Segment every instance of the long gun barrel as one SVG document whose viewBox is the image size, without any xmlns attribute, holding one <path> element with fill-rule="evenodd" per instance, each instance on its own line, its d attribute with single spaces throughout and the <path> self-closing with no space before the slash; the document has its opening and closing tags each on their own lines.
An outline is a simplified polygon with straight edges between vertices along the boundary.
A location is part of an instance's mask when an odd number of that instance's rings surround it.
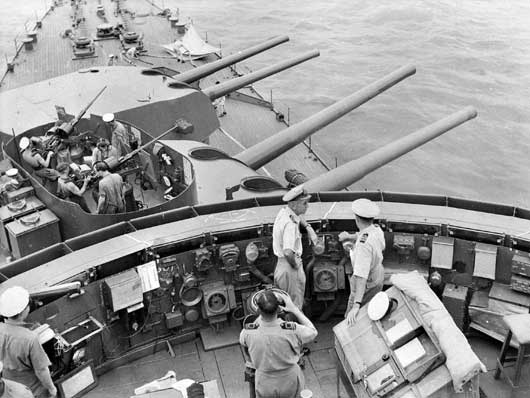
<svg viewBox="0 0 530 398">
<path fill-rule="evenodd" d="M 238 89 L 274 74 L 311 59 L 319 56 L 320 54 L 318 50 L 313 50 L 299 56 L 253 72 L 238 78 L 233 79 L 220 84 L 209 87 L 203 90 L 203 93 L 210 97 L 211 100 L 214 100 Z"/>
<path fill-rule="evenodd" d="M 274 135 L 236 155 L 235 158 L 246 164 L 250 167 L 255 170 L 261 167 L 296 145 L 300 143 L 309 136 L 329 124 L 383 92 L 394 85 L 408 77 L 415 74 L 416 70 L 414 66 L 411 65 L 402 67 L 356 92 L 308 118 Z"/>
<path fill-rule="evenodd" d="M 41 289 L 41 290 L 36 292 L 32 292 L 30 295 L 31 298 L 37 300 L 52 297 L 59 297 L 66 294 L 79 293 L 81 289 L 81 282 L 75 282 L 67 283 L 56 285 L 46 288 Z"/>
<path fill-rule="evenodd" d="M 341 166 L 308 181 L 304 183 L 304 187 L 310 192 L 331 191 L 343 189 L 361 179 L 371 172 L 437 137 L 454 128 L 477 116 L 477 111 L 472 107 L 467 107 L 462 110 L 454 113 L 440 120 L 417 131 L 384 146 L 358 159 L 349 162 Z"/>
<path fill-rule="evenodd" d="M 115 170 L 116 169 L 123 164 L 134 157 L 135 155 L 139 153 L 144 149 L 155 142 L 161 139 L 165 136 L 179 127 L 179 123 L 180 119 L 172 127 L 159 135 L 148 142 L 142 145 L 136 149 L 125 155 L 116 161 L 115 162 L 107 161 L 108 165 L 111 170 Z"/>
<path fill-rule="evenodd" d="M 226 67 L 246 59 L 262 52 L 290 40 L 288 36 L 278 36 L 251 47 L 228 56 L 224 57 L 221 59 L 182 73 L 173 77 L 178 81 L 189 84 Z"/>
<path fill-rule="evenodd" d="M 57 133 L 64 136 L 64 138 L 70 134 L 75 126 L 87 111 L 99 97 L 108 86 L 104 86 L 88 104 L 79 112 L 77 116 L 68 123 L 64 123 L 57 129 Z"/>
</svg>

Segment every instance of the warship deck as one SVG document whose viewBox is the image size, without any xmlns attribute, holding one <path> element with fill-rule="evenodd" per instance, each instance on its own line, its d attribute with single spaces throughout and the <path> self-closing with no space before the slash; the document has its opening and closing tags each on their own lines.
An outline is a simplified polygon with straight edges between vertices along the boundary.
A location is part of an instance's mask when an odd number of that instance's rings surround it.
<svg viewBox="0 0 530 398">
<path fill-rule="evenodd" d="M 67 1 L 58 1 L 56 6 L 49 10 L 43 19 L 41 28 L 36 28 L 37 40 L 32 50 L 26 50 L 20 42 L 16 57 L 10 60 L 15 68 L 12 72 L 6 71 L 0 82 L 0 93 L 4 91 L 80 70 L 109 64 L 110 55 L 118 56 L 112 62 L 116 65 L 146 68 L 158 66 L 181 72 L 218 59 L 222 54 L 213 54 L 201 60 L 180 62 L 165 51 L 162 45 L 171 43 L 183 36 L 171 24 L 166 16 L 160 15 L 163 11 L 160 7 L 145 0 L 132 0 L 113 2 L 109 0 L 74 2 L 80 6 L 77 10 Z M 239 90 L 236 94 L 228 96 L 226 103 L 227 116 L 220 118 L 221 128 L 211 136 L 210 143 L 232 155 L 287 127 L 287 121 L 277 119 L 278 110 L 250 86 Z M 288 152 L 271 162 L 263 172 L 283 182 L 283 170 L 295 167 L 309 177 L 313 177 L 327 171 L 328 167 L 314 151 L 309 149 L 306 144 L 300 144 Z M 119 40 L 111 38 L 101 39 L 96 38 L 96 27 L 106 22 L 113 24 L 120 22 L 130 31 L 134 31 L 144 35 L 143 41 L 146 52 L 137 58 L 128 58 L 125 50 Z M 77 37 L 88 37 L 94 40 L 95 52 L 91 57 L 74 57 L 71 38 L 64 37 L 66 30 L 72 30 L 72 34 Z M 201 80 L 200 86 L 204 88 L 214 85 L 216 81 L 228 80 L 240 75 L 236 68 L 226 68 Z M 97 15 L 98 3 L 105 8 L 105 19 Z M 76 29 L 72 28 L 72 20 L 81 20 Z M 119 15 L 115 11 L 118 3 L 123 11 Z M 209 44 L 216 45 L 215 40 L 210 36 Z M 227 49 L 223 48 L 223 54 L 228 56 Z M 187 22 L 187 17 L 180 19 Z M 230 48 L 233 51 L 243 50 Z"/>
<path fill-rule="evenodd" d="M 81 10 L 76 16 L 83 19 L 77 29 L 81 35 L 95 37 L 96 26 L 104 22 L 96 13 L 97 4 L 104 5 L 109 22 L 114 23 L 117 18 L 113 12 L 117 4 L 135 12 L 134 18 L 129 14 L 125 21 L 128 29 L 144 33 L 147 55 L 133 60 L 124 57 L 119 40 L 97 40 L 95 57 L 74 60 L 71 40 L 60 36 L 71 27 L 74 11 L 69 1 L 58 1 L 56 7 L 48 12 L 42 22 L 42 27 L 37 30 L 38 40 L 32 51 L 26 51 L 20 43 L 16 57 L 12 60 L 14 71 L 5 73 L 0 84 L 0 92 L 82 69 L 102 65 L 107 65 L 111 54 L 119 55 L 116 64 L 137 67 L 163 66 L 180 71 L 194 67 L 190 62 L 181 63 L 164 52 L 159 45 L 173 42 L 179 35 L 166 18 L 156 15 L 163 10 L 145 0 L 110 1 L 102 0 L 98 2 L 89 0 L 86 4 L 80 2 Z M 131 397 L 135 388 L 162 376 L 169 370 L 176 371 L 178 379 L 189 378 L 199 381 L 216 380 L 222 398 L 248 397 L 248 385 L 243 381 L 244 360 L 239 344 L 205 352 L 199 337 L 173 346 L 174 358 L 165 349 L 117 368 L 101 376 L 97 387 L 85 396 L 90 397 Z M 234 96 L 228 98 L 226 103 L 227 115 L 220 119 L 222 127 L 209 138 L 211 144 L 233 154 L 285 128 L 285 122 L 276 120 L 276 111 L 251 88 L 238 90 L 251 102 L 243 101 Z M 337 366 L 333 346 L 332 323 L 317 324 L 319 331 L 317 341 L 310 346 L 312 352 L 306 361 L 305 374 L 307 387 L 312 390 L 314 397 L 350 396 L 342 382 L 337 390 Z M 530 396 L 530 388 L 513 392 L 506 381 L 493 379 L 496 358 L 500 350 L 500 343 L 481 337 L 472 337 L 469 342 L 488 368 L 488 373 L 481 376 L 480 383 L 483 394 L 490 398 Z M 263 172 L 282 180 L 284 169 L 295 167 L 310 177 L 322 174 L 328 167 L 302 143 L 267 165 Z M 215 81 L 234 78 L 238 74 L 235 70 L 225 69 L 203 80 L 200 86 L 205 87 L 213 85 Z M 523 369 L 521 385 L 530 383 L 530 364 Z M 216 59 L 217 54 L 203 61 L 194 61 L 195 66 Z"/>
<path fill-rule="evenodd" d="M 163 350 L 112 370 L 99 378 L 98 386 L 87 394 L 86 398 L 128 398 L 134 395 L 134 389 L 165 375 L 170 370 L 175 371 L 178 380 L 188 378 L 199 382 L 215 380 L 221 398 L 249 398 L 248 385 L 244 380 L 245 361 L 239 344 L 209 351 L 205 351 L 200 338 L 195 338 L 189 341 L 173 346 L 175 357 L 171 356 L 168 350 Z M 334 348 L 332 326 L 340 321 L 338 317 L 329 322 L 316 324 L 319 334 L 315 342 L 310 344 L 311 354 L 306 357 L 304 373 L 307 388 L 313 392 L 313 397 L 339 397 L 346 398 L 354 396 L 351 388 L 345 384 L 343 377 L 339 377 L 340 368 Z M 488 372 L 480 375 L 480 394 L 482 398 L 522 398 L 530 396 L 530 387 L 512 390 L 507 381 L 494 379 L 496 360 L 502 344 L 477 334 L 468 339 L 471 346 L 487 367 Z M 526 362 L 521 377 L 521 385 L 530 385 L 530 363 Z M 462 398 L 468 398 L 464 393 Z"/>
</svg>

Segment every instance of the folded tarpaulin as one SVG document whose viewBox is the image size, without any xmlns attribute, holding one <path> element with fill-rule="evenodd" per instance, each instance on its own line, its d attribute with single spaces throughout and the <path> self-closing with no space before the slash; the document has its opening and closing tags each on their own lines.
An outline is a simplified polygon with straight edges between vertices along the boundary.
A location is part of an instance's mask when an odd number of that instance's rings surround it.
<svg viewBox="0 0 530 398">
<path fill-rule="evenodd" d="M 183 37 L 171 44 L 161 46 L 163 47 L 174 56 L 185 57 L 189 57 L 192 59 L 198 59 L 206 56 L 210 54 L 219 52 L 220 48 L 212 46 L 204 41 L 196 31 L 192 24 L 189 24 Z"/>
<path fill-rule="evenodd" d="M 480 372 L 486 372 L 486 368 L 473 351 L 466 338 L 454 322 L 452 318 L 442 303 L 428 285 L 426 280 L 416 271 L 408 273 L 398 274 L 392 275 L 390 279 L 391 283 L 398 288 L 407 296 L 417 302 L 424 321 L 432 330 L 438 339 L 440 346 L 446 357 L 446 364 L 452 379 L 454 388 L 456 392 L 462 392 L 464 385 Z"/>
</svg>

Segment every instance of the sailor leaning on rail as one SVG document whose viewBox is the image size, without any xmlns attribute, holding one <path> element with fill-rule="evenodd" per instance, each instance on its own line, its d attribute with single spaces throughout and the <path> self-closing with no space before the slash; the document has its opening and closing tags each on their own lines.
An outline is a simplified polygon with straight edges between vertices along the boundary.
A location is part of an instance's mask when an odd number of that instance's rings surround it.
<svg viewBox="0 0 530 398">
<path fill-rule="evenodd" d="M 376 204 L 365 198 L 356 200 L 352 204 L 352 208 L 359 233 L 353 234 L 344 231 L 339 234 L 339 239 L 343 244 L 343 246 L 349 253 L 353 268 L 353 272 L 350 281 L 350 295 L 348 300 L 348 304 L 345 316 L 349 324 L 354 324 L 357 314 L 361 306 L 366 303 L 377 293 L 382 290 L 384 279 L 384 269 L 382 264 L 385 245 L 384 233 L 379 227 L 373 223 L 375 217 L 379 215 L 380 209 Z"/>
<path fill-rule="evenodd" d="M 49 368 L 51 364 L 47 355 L 39 341 L 39 335 L 27 327 L 32 326 L 25 322 L 30 310 L 30 297 L 27 290 L 19 286 L 7 288 L 0 297 L 0 314 L 6 318 L 4 323 L 0 323 L 0 359 L 3 363 L 2 377 L 20 383 L 28 387 L 36 398 L 56 397 L 57 390 L 52 381 Z"/>
<path fill-rule="evenodd" d="M 317 235 L 311 226 L 305 221 L 304 216 L 307 210 L 309 201 L 311 197 L 305 190 L 301 184 L 285 194 L 282 199 L 287 205 L 280 210 L 275 220 L 273 227 L 273 250 L 278 259 L 274 273 L 274 284 L 279 288 L 287 292 L 290 296 L 297 307 L 302 310 L 304 302 L 304 298 L 306 279 L 301 257 L 302 253 L 302 243 L 300 226 L 305 227 L 311 240 L 315 245 L 317 241 Z"/>
</svg>

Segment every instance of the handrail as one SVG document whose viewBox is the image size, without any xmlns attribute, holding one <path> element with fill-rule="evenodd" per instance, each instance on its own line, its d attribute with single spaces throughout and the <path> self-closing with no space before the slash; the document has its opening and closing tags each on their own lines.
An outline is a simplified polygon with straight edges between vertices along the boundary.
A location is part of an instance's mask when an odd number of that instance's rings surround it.
<svg viewBox="0 0 530 398">
<path fill-rule="evenodd" d="M 66 251 L 73 252 L 109 239 L 109 236 L 116 237 L 127 234 L 134 230 L 139 231 L 173 222 L 212 214 L 235 211 L 257 207 L 279 206 L 283 204 L 280 195 L 243 199 L 204 205 L 189 206 L 164 212 L 132 219 L 118 227 L 97 230 L 60 244 Z M 363 197 L 379 202 L 402 203 L 417 205 L 425 205 L 467 210 L 512 217 L 526 220 L 530 220 L 530 210 L 513 206 L 446 196 L 421 194 L 377 191 L 341 191 L 339 192 L 322 192 L 314 194 L 312 202 L 328 203 L 333 202 L 347 202 Z M 26 256 L 10 263 L 0 266 L 0 272 L 9 278 L 18 274 L 17 270 L 28 271 L 41 265 L 34 261 L 29 265 Z M 38 252 L 38 257 L 43 258 L 48 262 L 63 256 L 65 252 L 57 251 L 56 245 Z M 72 247 L 67 244 L 75 242 Z M 99 237 L 98 231 L 102 234 Z"/>
</svg>

